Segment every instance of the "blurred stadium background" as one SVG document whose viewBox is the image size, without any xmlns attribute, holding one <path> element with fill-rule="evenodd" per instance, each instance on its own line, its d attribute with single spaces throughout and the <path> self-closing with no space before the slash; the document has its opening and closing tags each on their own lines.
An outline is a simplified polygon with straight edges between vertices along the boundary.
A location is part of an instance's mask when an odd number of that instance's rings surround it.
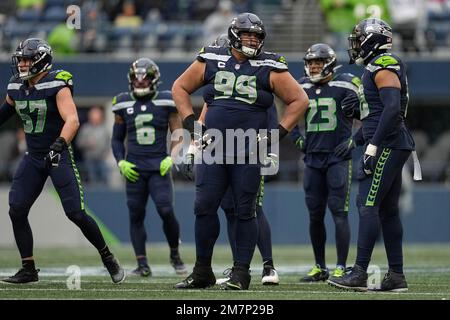
<svg viewBox="0 0 450 320">
<path fill-rule="evenodd" d="M 123 180 L 118 171 L 110 150 L 108 137 L 112 130 L 113 115 L 111 109 L 112 96 L 128 89 L 127 72 L 132 61 L 139 57 L 149 57 L 159 65 L 162 76 L 161 90 L 169 90 L 173 82 L 194 59 L 197 51 L 221 33 L 225 33 L 230 19 L 238 12 L 252 11 L 261 17 L 268 32 L 264 49 L 284 54 L 295 79 L 303 75 L 303 53 L 312 43 L 325 42 L 335 47 L 343 71 L 361 75 L 362 69 L 348 65 L 346 36 L 357 21 L 365 17 L 376 16 L 386 20 L 394 27 L 394 49 L 407 63 L 411 98 L 407 122 L 414 135 L 423 173 L 423 182 L 413 183 L 411 178 L 412 162 L 404 170 L 404 187 L 401 204 L 406 244 L 412 250 L 424 245 L 437 255 L 450 246 L 450 79 L 450 0 L 163 0 L 98 0 L 1 0 L 0 8 L 0 88 L 5 88 L 0 95 L 3 100 L 10 75 L 11 54 L 21 39 L 33 36 L 47 38 L 54 51 L 53 69 L 66 69 L 74 75 L 74 93 L 82 126 L 90 125 L 105 133 L 103 140 L 84 142 L 77 138 L 74 143 L 76 159 L 84 182 L 86 201 L 91 213 L 101 222 L 103 231 L 111 245 L 123 246 L 129 244 L 128 219 Z M 264 207 L 272 228 L 273 243 L 279 247 L 291 245 L 289 264 L 311 265 L 313 261 L 309 247 L 302 247 L 309 255 L 298 255 L 295 245 L 309 245 L 308 220 L 302 187 L 303 165 L 300 154 L 287 138 L 281 145 L 280 171 L 267 186 Z M 18 265 L 18 255 L 10 252 L 15 245 L 8 213 L 8 192 L 13 173 L 21 156 L 25 152 L 24 135 L 17 119 L 11 119 L 0 131 L 0 256 L 0 269 Z M 33 228 L 35 246 L 42 249 L 56 247 L 83 247 L 88 245 L 80 233 L 65 217 L 56 195 L 50 184 L 31 210 L 30 219 Z M 194 217 L 193 213 L 194 185 L 185 181 L 174 169 L 175 191 L 175 210 L 180 222 L 182 240 L 192 254 Z M 160 220 L 150 203 L 146 221 L 150 243 L 165 242 Z M 352 240 L 356 240 L 358 219 L 354 201 L 357 184 L 354 180 L 351 213 Z M 329 243 L 333 244 L 334 226 L 329 218 L 327 224 Z M 201 91 L 192 98 L 198 113 L 202 104 Z M 131 264 L 132 252 L 128 247 L 123 253 Z M 64 255 L 60 254 L 53 260 L 47 260 L 51 266 Z M 355 162 L 363 151 L 357 149 L 354 155 Z M 100 110 L 100 116 L 89 113 L 92 109 Z M 373 263 L 385 265 L 384 257 Z M 443 292 L 450 292 L 449 279 Z M 93 151 L 86 143 L 97 144 Z M 225 231 L 219 240 L 225 244 Z M 435 267 L 446 267 L 438 263 Z M 192 263 L 192 257 L 185 259 Z"/>
</svg>

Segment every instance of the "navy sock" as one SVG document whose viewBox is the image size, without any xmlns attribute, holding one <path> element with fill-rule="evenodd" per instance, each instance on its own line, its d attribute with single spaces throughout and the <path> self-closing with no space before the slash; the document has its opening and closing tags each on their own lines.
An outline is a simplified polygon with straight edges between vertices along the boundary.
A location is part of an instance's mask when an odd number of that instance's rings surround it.
<svg viewBox="0 0 450 320">
<path fill-rule="evenodd" d="M 98 250 L 99 253 L 102 259 L 103 259 L 112 255 L 112 254 L 109 249 L 108 246 L 105 245 L 102 249 Z"/>
<path fill-rule="evenodd" d="M 195 222 L 195 234 L 196 250 L 197 262 L 210 266 L 213 253 L 214 246 L 217 239 L 219 235 L 220 229 L 220 224 L 219 219 L 217 214 L 213 214 L 211 215 L 196 215 Z"/>
<path fill-rule="evenodd" d="M 147 257 L 143 256 L 145 257 L 139 257 L 136 259 L 137 261 L 138 266 L 148 266 L 148 264 Z"/>
<path fill-rule="evenodd" d="M 28 217 L 29 210 L 20 208 L 16 208 L 10 207 L 9 213 L 12 223 L 13 227 L 13 231 L 16 242 L 21 258 L 27 258 L 33 256 L 33 238 L 31 228 L 29 224 Z"/>
<path fill-rule="evenodd" d="M 360 217 L 359 226 L 357 248 L 357 253 L 356 264 L 361 267 L 366 271 L 368 267 L 371 257 L 375 243 L 379 234 L 380 224 L 378 213 L 378 207 L 359 206 L 359 215 Z"/>
<path fill-rule="evenodd" d="M 337 256 L 337 264 L 345 268 L 349 250 L 350 240 L 350 229 L 348 219 L 348 213 L 344 212 L 332 213 L 335 225 L 335 237 Z"/>
<path fill-rule="evenodd" d="M 257 241 L 258 233 L 258 226 L 256 218 L 246 219 L 240 219 L 238 216 L 236 224 L 236 263 L 241 264 L 250 265 L 253 256 Z"/>
<path fill-rule="evenodd" d="M 22 260 L 22 268 L 29 270 L 35 270 L 35 263 L 33 259 L 25 259 L 27 260 Z"/>
<path fill-rule="evenodd" d="M 268 222 L 261 206 L 257 206 L 256 211 L 258 226 L 258 238 L 257 245 L 259 250 L 261 254 L 262 260 L 264 262 L 272 259 L 272 250 L 271 235 L 271 231 L 270 226 Z M 273 267 L 273 261 L 272 264 Z"/>
<path fill-rule="evenodd" d="M 385 247 L 386 252 L 388 260 L 389 268 L 390 269 L 397 273 L 403 273 L 403 262 L 402 243 L 403 231 L 402 224 L 400 218 L 398 209 L 393 208 L 387 215 L 385 212 L 380 212 L 381 222 Z"/>
<path fill-rule="evenodd" d="M 319 265 L 322 269 L 326 269 L 325 256 L 326 230 L 322 214 L 316 214 L 312 215 L 310 214 L 310 225 L 309 227 L 310 237 L 313 249 L 315 259 L 315 263 Z"/>
<path fill-rule="evenodd" d="M 233 261 L 235 261 L 236 257 L 236 222 L 237 218 L 234 214 L 234 212 L 232 213 L 226 213 L 227 225 L 227 232 L 230 246 L 232 253 Z"/>
<path fill-rule="evenodd" d="M 163 230 L 167 240 L 170 248 L 177 248 L 179 244 L 179 235 L 180 233 L 179 228 L 179 224 L 176 218 L 172 209 L 160 209 L 158 211 L 163 221 Z"/>
<path fill-rule="evenodd" d="M 146 242 L 147 236 L 144 223 L 145 214 L 145 210 L 129 210 L 130 218 L 130 237 L 132 245 L 134 250 L 135 256 L 146 256 Z"/>
</svg>

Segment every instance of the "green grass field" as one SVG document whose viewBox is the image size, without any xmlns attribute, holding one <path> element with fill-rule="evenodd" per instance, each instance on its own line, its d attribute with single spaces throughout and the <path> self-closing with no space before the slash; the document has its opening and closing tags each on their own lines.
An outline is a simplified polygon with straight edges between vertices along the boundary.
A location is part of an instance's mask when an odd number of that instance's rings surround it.
<svg viewBox="0 0 450 320">
<path fill-rule="evenodd" d="M 139 299 L 202 300 L 228 299 L 243 300 L 287 300 L 328 299 L 332 300 L 353 299 L 425 299 L 446 300 L 450 299 L 450 257 L 448 245 L 410 245 L 405 247 L 405 272 L 409 286 L 409 293 L 379 293 L 373 292 L 359 293 L 336 290 L 324 283 L 310 284 L 300 284 L 298 280 L 312 265 L 312 253 L 309 246 L 275 246 L 274 251 L 274 260 L 279 273 L 281 282 L 279 286 L 263 286 L 260 282 L 261 266 L 259 252 L 256 253 L 252 267 L 252 282 L 249 290 L 240 292 L 220 290 L 218 286 L 204 290 L 175 290 L 171 286 L 184 278 L 176 275 L 169 264 L 167 245 L 149 245 L 148 252 L 150 265 L 153 271 L 153 277 L 147 278 L 129 276 L 125 282 L 119 285 L 113 285 L 106 271 L 102 268 L 96 252 L 90 248 L 72 249 L 35 249 L 37 267 L 41 269 L 39 282 L 25 285 L 12 285 L 0 282 L 0 299 Z M 18 251 L 12 248 L 0 248 L 0 279 L 16 272 L 19 265 Z M 230 265 L 231 258 L 227 246 L 216 246 L 213 265 L 216 276 L 220 277 L 223 270 Z M 66 268 L 71 265 L 78 265 L 81 269 L 81 290 L 69 290 L 66 283 L 69 275 L 66 275 Z M 131 247 L 116 247 L 113 251 L 128 271 L 135 267 Z M 381 267 L 381 278 L 386 271 L 386 260 L 383 246 L 378 246 L 375 250 L 372 263 Z M 194 246 L 183 245 L 181 250 L 182 256 L 190 271 L 193 269 Z M 326 249 L 329 267 L 333 266 L 335 249 L 331 246 Z M 351 248 L 349 261 L 354 262 L 355 248 Z"/>
</svg>

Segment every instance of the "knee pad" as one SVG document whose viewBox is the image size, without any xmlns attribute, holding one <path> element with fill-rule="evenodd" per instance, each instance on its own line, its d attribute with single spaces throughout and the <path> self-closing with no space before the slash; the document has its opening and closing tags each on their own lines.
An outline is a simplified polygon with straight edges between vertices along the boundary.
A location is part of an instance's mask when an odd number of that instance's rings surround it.
<svg viewBox="0 0 450 320">
<path fill-rule="evenodd" d="M 141 213 L 145 212 L 146 209 L 142 202 L 132 199 L 128 199 L 127 204 L 130 214 L 138 213 L 141 214 Z"/>
<path fill-rule="evenodd" d="M 252 211 L 254 212 L 249 212 L 238 214 L 237 217 L 239 220 L 250 220 L 256 218 L 256 211 Z"/>
<path fill-rule="evenodd" d="M 380 209 L 380 220 L 382 220 L 397 216 L 401 215 L 400 214 L 399 206 L 391 206 L 391 207 L 384 209 Z"/>
<path fill-rule="evenodd" d="M 334 196 L 328 198 L 328 206 L 333 215 L 342 213 L 344 212 L 345 202 L 345 198 Z"/>
<path fill-rule="evenodd" d="M 378 207 L 366 206 L 362 205 L 358 207 L 358 209 L 360 217 L 377 216 L 378 216 Z"/>
<path fill-rule="evenodd" d="M 85 211 L 84 210 L 80 211 L 66 212 L 66 215 L 69 219 L 70 220 L 76 224 L 77 224 L 83 220 L 84 220 L 86 215 L 87 215 Z"/>
<path fill-rule="evenodd" d="M 310 217 L 310 221 L 315 222 L 322 222 L 325 214 L 326 205 L 325 204 L 320 202 L 319 199 L 313 196 L 308 196 L 308 194 L 305 198 L 306 203 L 309 213 Z"/>
<path fill-rule="evenodd" d="M 22 207 L 15 204 L 10 204 L 9 216 L 10 216 L 11 221 L 15 221 L 27 218 L 29 212 L 29 208 Z"/>
<path fill-rule="evenodd" d="M 163 219 L 167 218 L 171 216 L 174 216 L 174 212 L 173 207 L 169 204 L 165 205 L 158 205 L 157 207 L 157 211 L 161 218 Z"/>
</svg>

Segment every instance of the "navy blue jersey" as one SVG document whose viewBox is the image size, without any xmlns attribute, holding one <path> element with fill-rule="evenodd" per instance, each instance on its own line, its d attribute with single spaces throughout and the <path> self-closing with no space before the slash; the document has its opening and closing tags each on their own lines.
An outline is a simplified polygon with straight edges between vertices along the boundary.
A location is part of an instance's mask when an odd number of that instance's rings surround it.
<svg viewBox="0 0 450 320">
<path fill-rule="evenodd" d="M 223 131 L 227 129 L 241 129 L 246 130 L 250 128 L 258 129 L 267 128 L 267 109 L 272 106 L 274 97 L 270 85 L 270 71 L 287 71 L 288 68 L 284 58 L 276 54 L 264 52 L 252 59 L 247 60 L 241 64 L 232 56 L 229 48 L 223 47 L 204 47 L 197 56 L 198 61 L 206 63 L 206 68 L 204 76 L 204 88 L 203 93 L 204 99 L 208 106 L 208 112 L 205 119 L 205 125 L 209 128 L 214 128 Z"/>
<path fill-rule="evenodd" d="M 7 94 L 15 103 L 15 108 L 22 120 L 25 133 L 28 150 L 31 153 L 44 153 L 48 152 L 50 146 L 60 135 L 64 122 L 59 113 L 56 102 L 56 96 L 59 90 L 65 87 L 69 87 L 73 92 L 73 81 L 72 76 L 69 72 L 62 70 L 56 70 L 48 73 L 34 86 L 29 87 L 28 82 L 13 77 L 7 87 Z"/>
<path fill-rule="evenodd" d="M 112 109 L 114 113 L 122 118 L 126 124 L 127 138 L 127 160 L 132 159 L 142 163 L 134 163 L 142 169 L 155 170 L 159 170 L 160 160 L 168 155 L 167 144 L 167 136 L 170 114 L 177 111 L 170 91 L 159 91 L 150 99 L 135 99 L 132 93 L 122 93 L 114 97 Z"/>
<path fill-rule="evenodd" d="M 352 127 L 353 119 L 345 116 L 341 108 L 341 101 L 349 95 L 357 95 L 360 79 L 351 74 L 347 73 L 335 75 L 332 80 L 324 84 L 316 83 L 312 83 L 306 76 L 298 81 L 309 97 L 309 105 L 305 115 L 306 153 L 332 153 L 337 145 L 350 138 L 352 133 Z"/>
<path fill-rule="evenodd" d="M 409 131 L 405 125 L 405 119 L 407 114 L 408 100 L 408 86 L 405 66 L 398 56 L 388 53 L 375 56 L 366 67 L 362 77 L 362 85 L 360 88 L 360 98 L 361 102 L 360 107 L 363 134 L 365 142 L 370 141 L 376 130 L 384 107 L 379 96 L 379 91 L 375 83 L 375 77 L 378 71 L 383 70 L 388 70 L 394 72 L 399 78 L 401 86 L 401 107 L 399 115 L 395 125 L 381 143 L 381 147 L 386 147 L 394 149 L 414 150 L 414 141 Z"/>
</svg>

